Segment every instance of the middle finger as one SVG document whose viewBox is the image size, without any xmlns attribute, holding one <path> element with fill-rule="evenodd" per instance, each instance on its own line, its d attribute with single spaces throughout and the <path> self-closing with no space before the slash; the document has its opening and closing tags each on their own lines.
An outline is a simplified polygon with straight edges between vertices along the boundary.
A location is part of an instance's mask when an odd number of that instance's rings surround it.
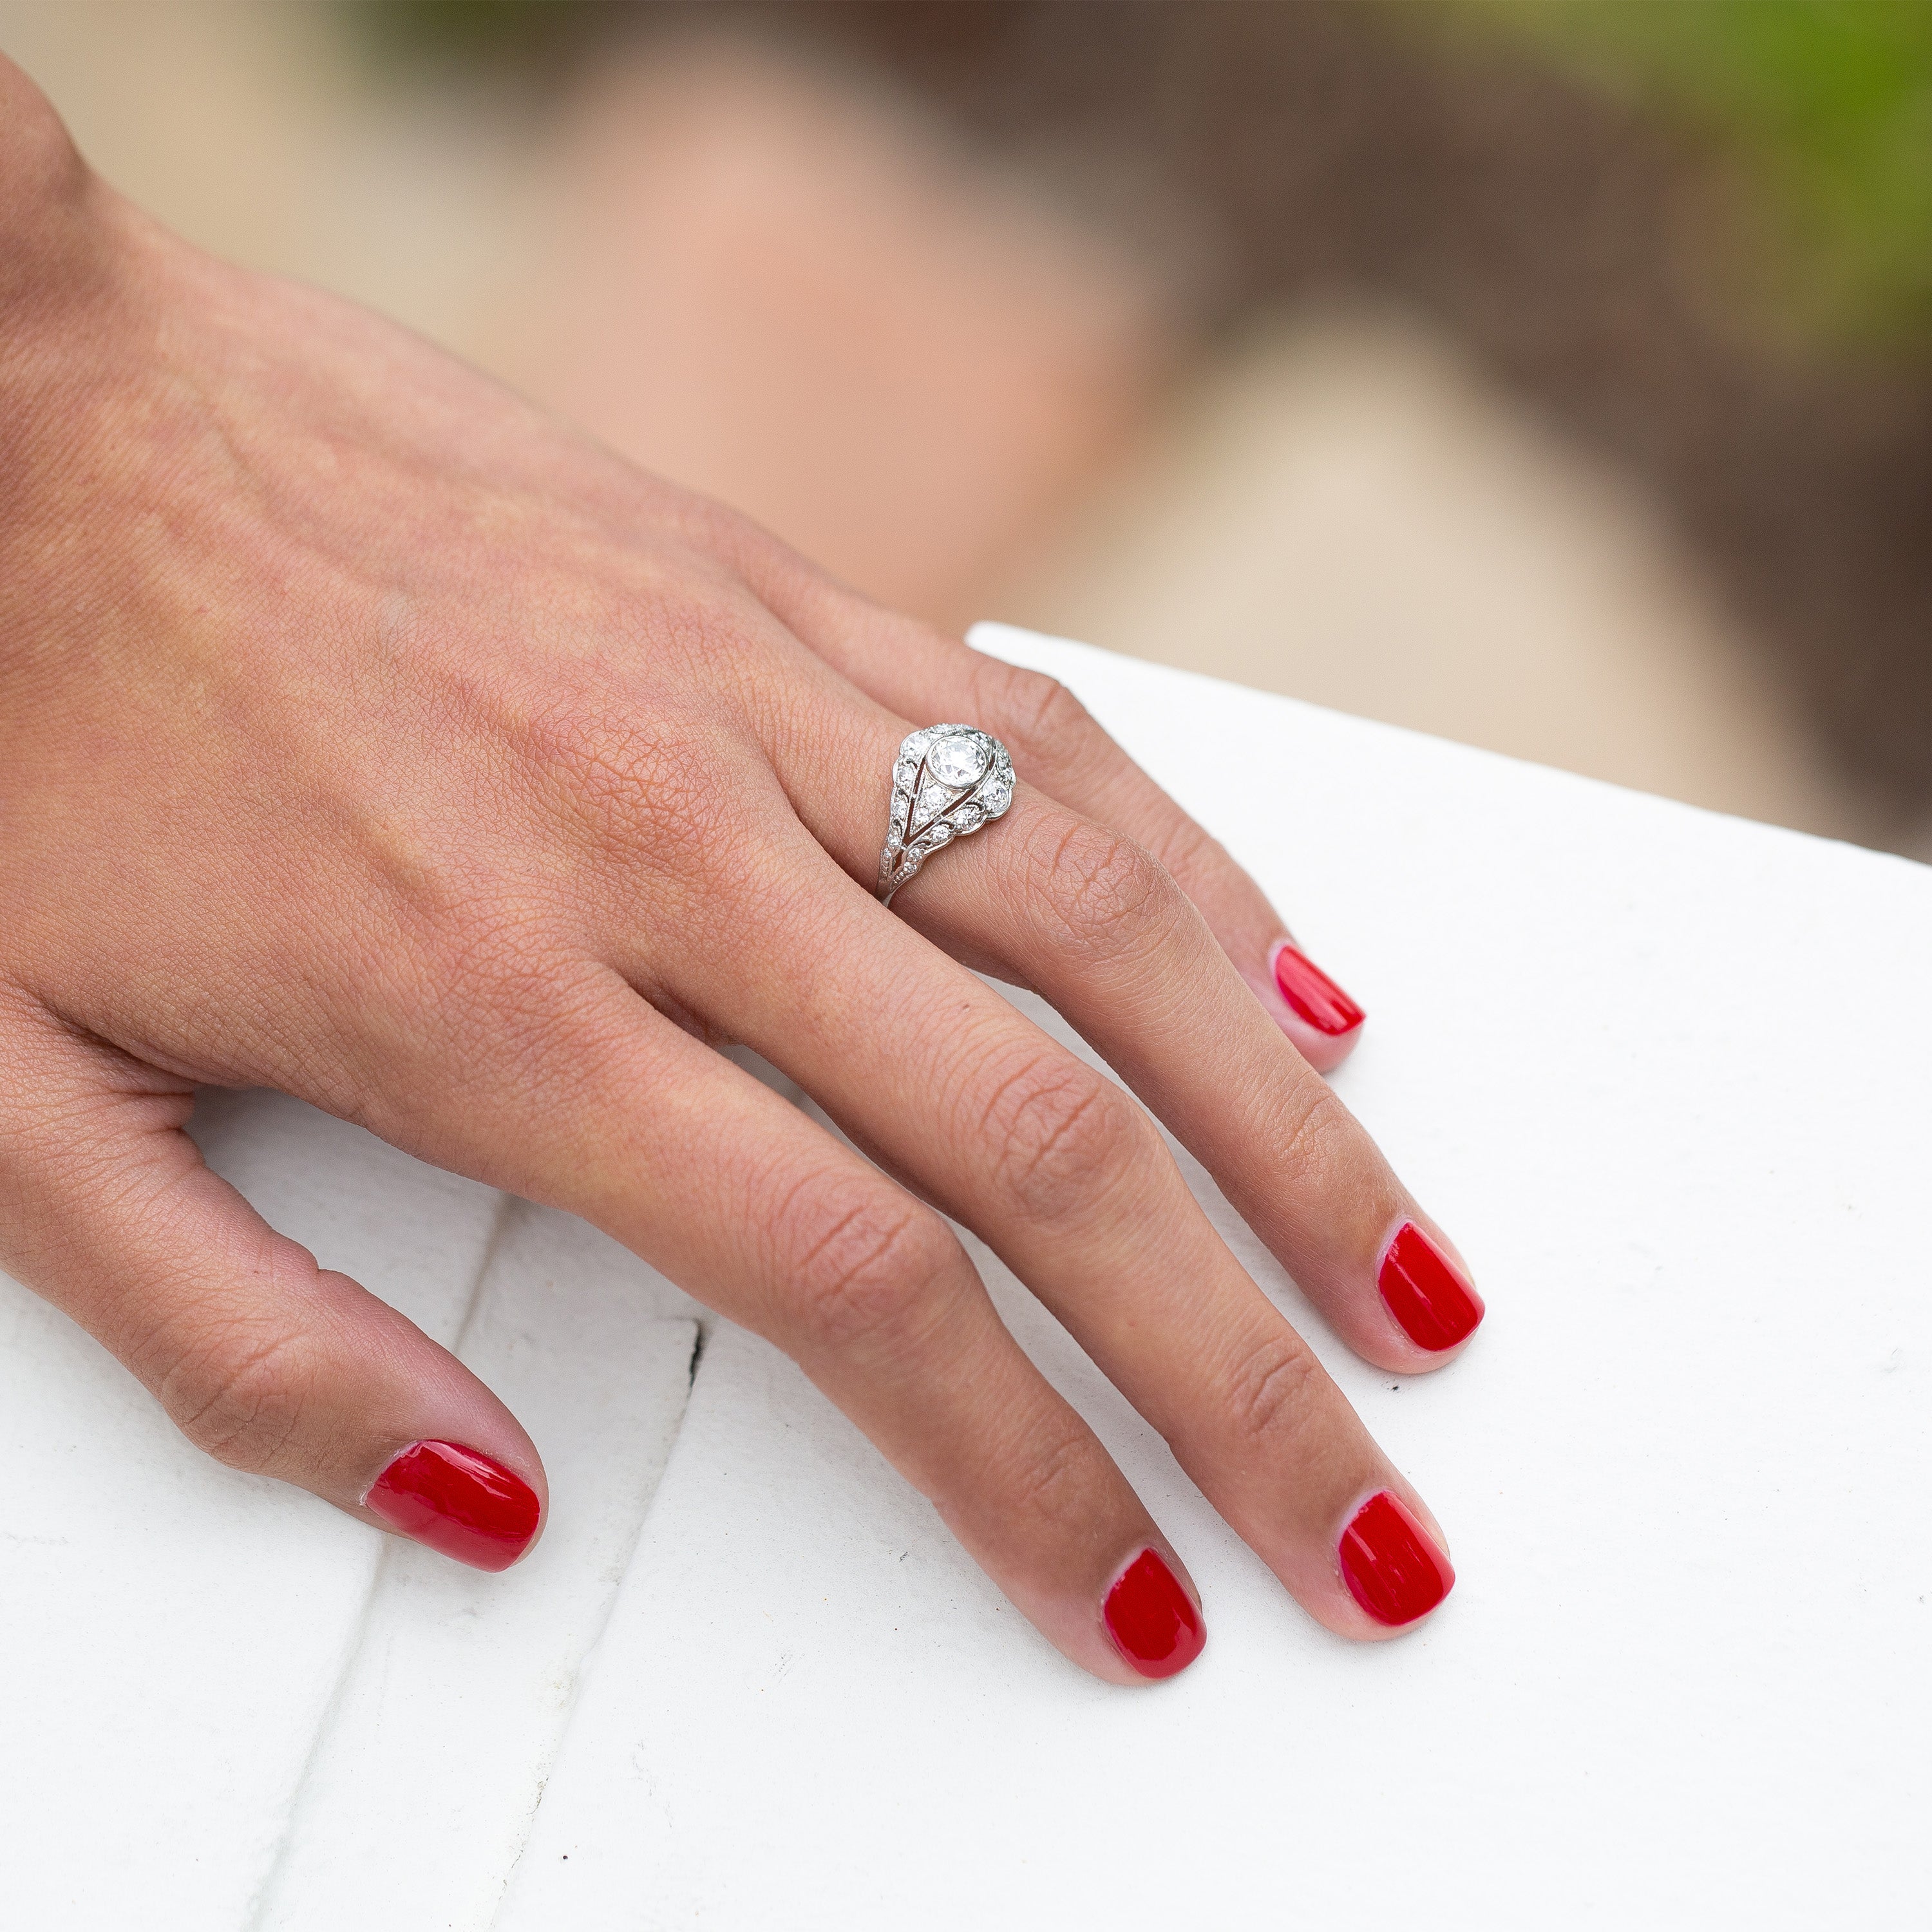
<svg viewBox="0 0 1932 1932">
<path fill-rule="evenodd" d="M 1383 1636 L 1433 1608 L 1454 1579 L 1426 1508 L 1389 1463 L 1306 1345 L 1246 1274 L 1202 1214 L 1151 1121 L 1119 1087 L 1075 1058 L 806 846 L 790 890 L 714 910 L 706 953 L 722 943 L 741 959 L 772 962 L 736 975 L 724 989 L 694 960 L 692 985 L 673 992 L 796 1079 L 854 1138 L 986 1240 L 1044 1301 L 1162 1436 L 1208 1498 L 1313 1615 L 1346 1635 Z"/>
</svg>

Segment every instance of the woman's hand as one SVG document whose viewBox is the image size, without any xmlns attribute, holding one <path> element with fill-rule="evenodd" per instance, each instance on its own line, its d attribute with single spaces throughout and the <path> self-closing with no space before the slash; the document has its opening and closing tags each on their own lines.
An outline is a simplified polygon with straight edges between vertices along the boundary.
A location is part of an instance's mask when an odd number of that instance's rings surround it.
<svg viewBox="0 0 1932 1932">
<path fill-rule="evenodd" d="M 206 1450 L 492 1568 L 532 1540 L 544 1486 L 536 1449 L 488 1389 L 391 1309 L 274 1232 L 204 1166 L 184 1130 L 196 1083 L 281 1088 L 442 1166 L 586 1216 L 716 1308 L 784 1347 L 923 1492 L 1003 1588 L 1070 1658 L 1116 1682 L 1172 1674 L 1199 1649 L 1198 1604 L 1174 1553 L 1092 1433 L 1008 1336 L 943 1212 L 977 1230 L 1162 1434 L 1203 1492 L 1314 1616 L 1346 1635 L 1379 1636 L 1432 1608 L 1450 1580 L 1438 1530 L 1298 1336 L 1214 1234 L 1144 1112 L 974 978 L 970 967 L 1038 990 L 1165 1120 L 1355 1348 L 1401 1373 L 1448 1360 L 1481 1312 L 1449 1247 L 1318 1075 L 1351 1046 L 1361 1016 L 1301 961 L 1258 889 L 1053 685 L 868 605 L 735 516 L 645 476 L 406 334 L 316 293 L 220 266 L 164 235 L 85 174 L 43 102 L 0 62 L 5 238 L 0 242 L 0 1261 L 98 1335 Z M 1023 782 L 1007 817 L 934 861 L 884 910 L 872 895 L 894 752 L 910 728 L 968 720 L 1006 742 Z M 746 1042 L 821 1102 L 875 1167 L 711 1048 Z"/>
</svg>

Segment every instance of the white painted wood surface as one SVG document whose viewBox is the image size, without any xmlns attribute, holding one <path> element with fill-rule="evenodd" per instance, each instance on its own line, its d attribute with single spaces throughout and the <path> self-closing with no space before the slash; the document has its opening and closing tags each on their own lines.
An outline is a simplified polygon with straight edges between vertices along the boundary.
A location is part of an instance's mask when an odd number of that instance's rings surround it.
<svg viewBox="0 0 1932 1932">
<path fill-rule="evenodd" d="M 213 1157 L 277 1222 L 458 1346 L 531 1425 L 551 1470 L 554 1519 L 537 1558 L 500 1579 L 455 1576 L 311 1501 L 198 1460 L 100 1352 L 20 1289 L 0 1282 L 0 1800 L 6 1922 L 34 1927 L 465 1928 L 1318 1926 L 1922 1926 L 1932 1914 L 1932 1332 L 1925 1220 L 1932 1180 L 1932 871 L 1673 806 L 1069 645 L 995 632 L 981 642 L 1055 671 L 1246 862 L 1372 1018 L 1338 1087 L 1471 1257 L 1492 1310 L 1478 1346 L 1447 1375 L 1399 1383 L 1352 1361 L 1190 1165 L 1201 1197 L 1442 1517 L 1460 1579 L 1446 1611 L 1417 1638 L 1354 1648 L 1315 1628 L 1208 1511 L 1155 1439 L 983 1250 L 975 1252 L 1014 1325 L 1113 1446 L 1187 1558 L 1208 1599 L 1210 1649 L 1185 1678 L 1143 1695 L 1091 1684 L 1036 1639 L 857 1436 L 781 1358 L 718 1324 L 689 1383 L 695 1310 L 679 1292 L 587 1230 L 421 1168 L 353 1130 L 270 1096 L 223 1098 L 200 1124 Z"/>
</svg>

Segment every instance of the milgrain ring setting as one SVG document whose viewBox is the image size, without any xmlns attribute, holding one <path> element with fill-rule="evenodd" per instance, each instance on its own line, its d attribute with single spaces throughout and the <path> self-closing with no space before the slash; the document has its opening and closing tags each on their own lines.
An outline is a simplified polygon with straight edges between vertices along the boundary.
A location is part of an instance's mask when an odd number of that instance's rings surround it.
<svg viewBox="0 0 1932 1932">
<path fill-rule="evenodd" d="M 1016 781 L 1006 748 L 989 734 L 962 724 L 938 724 L 912 732 L 902 740 L 894 764 L 890 820 L 880 862 L 877 895 L 884 904 L 916 874 L 932 853 L 1003 814 L 1012 804 Z"/>
</svg>

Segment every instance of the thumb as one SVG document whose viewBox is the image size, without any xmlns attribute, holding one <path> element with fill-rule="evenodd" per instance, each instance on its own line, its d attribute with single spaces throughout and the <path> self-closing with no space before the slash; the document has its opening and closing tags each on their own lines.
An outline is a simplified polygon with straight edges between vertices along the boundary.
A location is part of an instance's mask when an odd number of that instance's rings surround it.
<svg viewBox="0 0 1932 1932">
<path fill-rule="evenodd" d="M 389 1306 L 268 1226 L 235 1189 L 209 1171 L 185 1130 L 193 1087 L 72 1031 L 44 1010 L 0 1007 L 0 1264 L 80 1322 L 150 1388 L 190 1442 L 229 1466 L 298 1484 L 350 1513 L 486 1570 L 507 1568 L 535 1543 L 547 1501 L 544 1472 L 533 1444 L 505 1406 L 459 1361 Z"/>
</svg>

